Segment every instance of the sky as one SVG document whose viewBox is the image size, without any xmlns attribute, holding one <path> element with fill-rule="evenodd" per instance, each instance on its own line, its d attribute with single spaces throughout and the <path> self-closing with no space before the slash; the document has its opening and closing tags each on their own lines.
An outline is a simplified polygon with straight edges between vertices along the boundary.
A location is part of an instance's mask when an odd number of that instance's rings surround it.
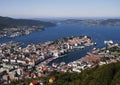
<svg viewBox="0 0 120 85">
<path fill-rule="evenodd" d="M 45 18 L 52 17 L 50 18 L 61 17 L 73 17 L 77 18 L 84 17 L 120 17 L 120 0 L 0 0 L 0 16 L 6 16 L 18 18 Z"/>
</svg>

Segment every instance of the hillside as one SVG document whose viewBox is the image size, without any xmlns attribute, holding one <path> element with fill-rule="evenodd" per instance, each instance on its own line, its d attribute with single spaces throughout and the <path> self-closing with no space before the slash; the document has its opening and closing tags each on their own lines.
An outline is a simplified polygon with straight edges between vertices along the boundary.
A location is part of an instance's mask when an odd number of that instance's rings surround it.
<svg viewBox="0 0 120 85">
<path fill-rule="evenodd" d="M 18 83 L 20 84 L 21 82 L 23 83 L 24 81 L 24 85 L 27 85 L 34 80 L 43 80 L 45 81 L 45 85 L 120 85 L 120 62 L 116 62 L 118 63 L 107 64 L 109 65 L 98 66 L 94 68 L 86 70 L 80 73 L 64 73 L 52 72 L 49 76 L 41 78 L 33 79 L 28 79 L 21 81 L 17 82 L 19 81 L 16 81 L 11 83 L 10 85 L 16 85 Z M 52 83 L 48 83 L 48 80 L 52 77 L 56 78 L 53 80 L 56 80 Z M 39 85 L 41 84 L 37 84 L 35 85 Z"/>
<path fill-rule="evenodd" d="M 51 84 L 54 85 L 120 85 L 120 62 L 117 62 L 119 63 L 106 65 L 99 67 L 94 68 L 87 70 L 86 70 L 79 74 L 75 73 L 62 73 L 58 74 L 56 73 L 51 75 L 56 77 L 56 79 L 55 83 Z"/>
<path fill-rule="evenodd" d="M 19 27 L 28 26 L 26 27 L 36 26 L 40 27 L 38 26 L 44 26 L 44 27 L 48 26 L 52 26 L 56 25 L 50 22 L 47 22 L 36 20 L 22 19 L 15 19 L 7 17 L 4 17 L 0 16 L 0 29 L 6 28 Z"/>
</svg>

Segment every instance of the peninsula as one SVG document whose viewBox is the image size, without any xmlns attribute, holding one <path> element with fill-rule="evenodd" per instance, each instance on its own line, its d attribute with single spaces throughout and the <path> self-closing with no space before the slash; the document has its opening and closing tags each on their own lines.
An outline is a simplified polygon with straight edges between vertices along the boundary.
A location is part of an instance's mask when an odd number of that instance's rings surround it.
<svg viewBox="0 0 120 85">
<path fill-rule="evenodd" d="M 42 30 L 46 27 L 53 26 L 55 26 L 55 24 L 50 22 L 46 22 L 38 20 L 23 19 L 16 19 L 8 17 L 4 17 L 0 16 L 0 38 L 7 36 L 9 37 L 13 37 L 17 36 L 30 34 L 30 33 L 35 31 L 38 30 Z"/>
<path fill-rule="evenodd" d="M 44 71 L 48 70 L 47 64 L 51 61 L 64 55 L 69 52 L 74 51 L 76 49 L 81 49 L 94 44 L 91 38 L 87 36 L 80 36 L 78 37 L 67 37 L 60 39 L 59 39 L 55 41 L 51 41 L 41 44 L 43 43 L 36 44 L 38 45 L 32 44 L 29 45 L 25 48 L 21 48 L 22 43 L 18 42 L 11 42 L 0 44 L 0 69 L 1 67 L 0 74 L 0 85 L 1 83 L 4 84 L 9 83 L 14 80 L 17 80 L 25 78 L 25 79 L 32 78 L 35 76 L 46 75 L 46 72 Z M 49 71 L 50 72 L 51 72 L 57 68 L 52 67 L 52 69 L 50 66 Z M 63 69 L 61 66 L 60 69 Z"/>
</svg>

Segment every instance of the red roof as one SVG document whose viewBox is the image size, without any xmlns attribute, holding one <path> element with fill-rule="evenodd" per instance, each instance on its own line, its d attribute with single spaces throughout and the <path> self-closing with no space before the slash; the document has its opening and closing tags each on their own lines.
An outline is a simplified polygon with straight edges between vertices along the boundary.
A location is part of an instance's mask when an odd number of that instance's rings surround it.
<svg viewBox="0 0 120 85">
<path fill-rule="evenodd" d="M 33 80 L 32 83 L 34 85 L 38 84 L 38 80 Z"/>
<path fill-rule="evenodd" d="M 101 57 L 97 56 L 88 56 L 84 58 L 84 61 L 88 62 L 95 61 L 93 62 L 100 61 Z"/>
<path fill-rule="evenodd" d="M 49 69 L 45 66 L 43 67 L 42 68 L 43 71 L 47 71 Z"/>
<path fill-rule="evenodd" d="M 51 77 L 52 80 L 55 81 L 55 77 Z"/>
</svg>

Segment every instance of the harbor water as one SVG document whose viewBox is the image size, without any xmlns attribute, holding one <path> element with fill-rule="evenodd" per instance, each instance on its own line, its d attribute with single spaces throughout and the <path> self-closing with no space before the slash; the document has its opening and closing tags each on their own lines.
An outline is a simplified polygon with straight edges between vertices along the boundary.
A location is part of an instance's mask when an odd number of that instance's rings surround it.
<svg viewBox="0 0 120 85">
<path fill-rule="evenodd" d="M 120 44 L 120 27 L 116 26 L 88 26 L 72 25 L 64 24 L 60 24 L 54 27 L 49 27 L 42 31 L 38 31 L 34 32 L 29 35 L 20 36 L 13 38 L 5 37 L 1 39 L 0 38 L 0 43 L 2 43 L 10 41 L 15 41 L 24 43 L 23 47 L 25 47 L 29 44 L 33 43 L 34 44 L 43 43 L 49 41 L 53 41 L 60 38 L 72 36 L 78 36 L 85 35 L 90 36 L 93 40 L 93 41 L 97 43 L 97 46 L 95 46 L 96 48 L 100 48 L 104 47 L 104 41 L 107 40 L 111 40 L 115 43 L 116 43 Z M 67 54 L 66 56 L 62 57 L 59 58 L 52 61 L 51 63 L 58 63 L 63 62 L 68 63 L 76 60 L 82 58 L 80 57 L 84 57 L 87 53 L 87 52 L 93 48 L 93 47 L 88 47 L 86 48 L 81 50 L 80 48 L 80 50 L 76 50 Z"/>
</svg>

